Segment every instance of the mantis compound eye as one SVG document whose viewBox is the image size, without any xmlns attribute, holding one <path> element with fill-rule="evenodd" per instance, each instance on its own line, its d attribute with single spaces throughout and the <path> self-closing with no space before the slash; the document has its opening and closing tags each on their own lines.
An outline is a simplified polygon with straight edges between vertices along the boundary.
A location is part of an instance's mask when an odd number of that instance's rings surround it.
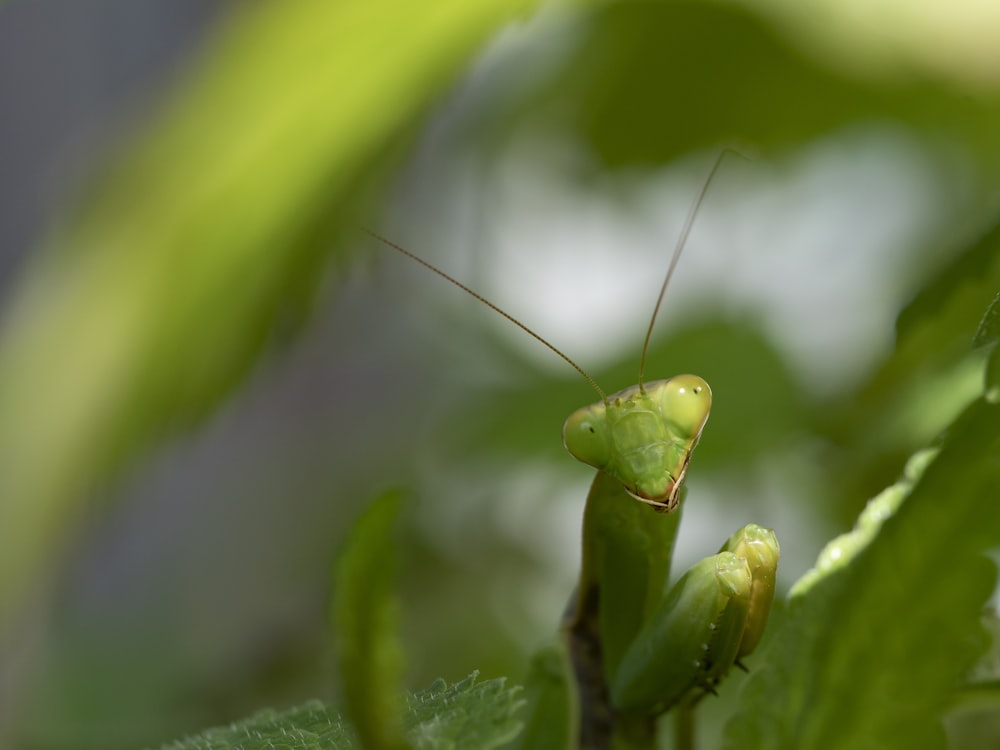
<svg viewBox="0 0 1000 750">
<path fill-rule="evenodd" d="M 566 450 L 578 460 L 596 468 L 603 468 L 610 462 L 611 448 L 603 404 L 596 404 L 576 410 L 567 418 L 563 428 L 563 442 Z"/>
<path fill-rule="evenodd" d="M 708 418 L 711 409 L 712 399 L 711 389 L 706 381 L 695 375 L 680 375 L 665 381 L 659 396 L 661 411 L 679 438 L 686 440 L 693 440 L 699 436 Z"/>
</svg>

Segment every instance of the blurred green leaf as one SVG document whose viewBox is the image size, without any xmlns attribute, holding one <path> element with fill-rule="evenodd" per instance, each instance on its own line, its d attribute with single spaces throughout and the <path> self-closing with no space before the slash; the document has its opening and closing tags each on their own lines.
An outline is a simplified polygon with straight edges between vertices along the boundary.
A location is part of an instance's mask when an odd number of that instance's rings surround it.
<svg viewBox="0 0 1000 750">
<path fill-rule="evenodd" d="M 535 4 L 531 0 L 441 1 L 416 5 L 379 0 L 365 3 L 258 2 L 237 7 L 186 82 L 173 93 L 163 111 L 64 230 L 52 238 L 47 253 L 32 264 L 6 310 L 0 337 L 0 520 L 7 541 L 0 550 L 0 612 L 7 613 L 76 516 L 75 501 L 149 444 L 208 410 L 239 381 L 263 346 L 307 305 L 329 252 L 346 257 L 344 241 L 354 236 L 383 165 L 420 114 L 488 35 Z"/>
<path fill-rule="evenodd" d="M 811 139 L 852 122 L 890 118 L 904 120 L 931 132 L 950 131 L 991 151 L 994 163 L 999 154 L 989 132 L 1000 124 L 1000 106 L 994 97 L 967 97 L 912 69 L 891 78 L 871 74 L 871 70 L 814 54 L 813 39 L 789 33 L 789 19 L 795 18 L 803 4 L 790 4 L 779 10 L 699 2 L 609 3 L 591 18 L 586 37 L 565 77 L 541 97 L 571 122 L 582 124 L 582 136 L 605 165 L 612 167 L 664 163 L 693 149 L 713 147 L 728 142 L 771 151 Z"/>
<path fill-rule="evenodd" d="M 1000 401 L 1000 346 L 994 346 L 992 350 L 985 369 L 985 383 L 986 395 L 989 400 L 995 403 Z"/>
<path fill-rule="evenodd" d="M 857 499 L 869 495 L 891 478 L 907 455 L 934 438 L 973 400 L 983 392 L 982 371 L 986 350 L 972 351 L 977 327 L 982 325 L 983 314 L 1000 285 L 1000 225 L 993 216 L 989 226 L 943 267 L 929 267 L 916 294 L 896 320 L 897 346 L 853 391 L 846 393 L 821 416 L 816 428 L 842 450 L 835 472 L 837 493 L 845 512 L 857 513 Z"/>
<path fill-rule="evenodd" d="M 109 478 L 149 446 L 213 410 L 267 348 L 304 319 L 321 286 L 349 260 L 349 246 L 395 156 L 403 155 L 422 112 L 429 111 L 485 39 L 535 3 L 525 0 L 337 3 L 327 6 L 291 1 L 232 5 L 231 23 L 207 43 L 138 142 L 31 264 L 0 325 L 0 626 L 81 513 L 80 498 L 106 497 Z M 933 6 L 791 2 L 760 5 L 675 2 L 602 3 L 590 14 L 562 4 L 520 34 L 503 34 L 424 135 L 395 207 L 411 214 L 416 231 L 469 220 L 468 194 L 484 190 L 482 224 L 507 218 L 507 168 L 522 169 L 525 131 L 544 171 L 594 172 L 605 206 L 622 195 L 616 188 L 689 151 L 723 141 L 760 146 L 785 164 L 840 160 L 844 144 L 881 132 L 919 165 L 915 185 L 945 218 L 987 202 L 995 184 L 1000 106 L 989 8 L 961 2 L 947 11 L 949 24 L 912 25 L 933 19 Z M 959 273 L 923 269 L 944 247 L 906 247 L 896 277 L 927 273 L 926 289 L 899 321 L 899 350 L 852 392 L 821 400 L 802 391 L 775 345 L 752 318 L 724 319 L 716 300 L 705 300 L 706 319 L 660 342 L 651 354 L 650 377 L 694 371 L 710 380 L 717 401 L 691 477 L 714 468 L 766 488 L 781 469 L 829 478 L 824 485 L 805 488 L 792 516 L 806 528 L 790 547 L 814 534 L 829 494 L 856 504 L 894 477 L 902 460 L 947 425 L 981 391 L 984 356 L 991 398 L 1000 392 L 1000 347 L 967 354 L 978 317 L 998 288 L 996 250 L 983 245 Z M 262 637 L 230 634 L 229 625 L 268 628 L 250 615 L 212 623 L 234 641 L 251 642 L 214 674 L 204 659 L 176 660 L 176 678 L 152 679 L 171 647 L 143 656 L 150 643 L 186 641 L 189 656 L 211 647 L 212 613 L 146 611 L 121 619 L 128 598 L 102 599 L 84 592 L 54 609 L 60 624 L 35 646 L 53 661 L 53 700 L 25 696 L 0 707 L 0 734 L 63 746 L 127 744 L 123 737 L 174 734 L 164 724 L 227 715 L 235 693 L 251 705 L 282 704 L 261 696 L 260 654 L 310 651 L 295 628 Z M 537 626 L 540 585 L 567 573 L 554 561 L 566 518 L 555 532 L 550 507 L 532 508 L 529 521 L 465 452 L 457 497 L 441 497 L 442 521 L 424 525 L 426 556 L 414 570 L 420 609 L 408 624 L 425 670 L 465 661 L 504 675 Z M 859 687 L 860 712 L 835 689 L 829 700 L 849 718 L 845 732 L 872 718 L 871 704 L 889 703 L 888 717 L 936 704 L 944 686 L 908 682 L 932 674 L 909 665 L 882 694 L 873 684 L 872 666 L 855 658 L 870 634 L 877 665 L 899 664 L 895 643 L 935 659 L 949 633 L 928 633 L 923 610 L 949 608 L 980 581 L 957 530 L 939 544 L 936 526 L 920 550 L 955 567 L 955 591 L 939 596 L 943 576 L 902 555 L 883 559 L 905 545 L 891 528 L 843 572 L 862 601 L 840 592 L 823 631 L 789 640 L 796 655 L 818 644 L 848 651 L 843 674 L 821 649 L 816 678 Z M 385 414 L 390 398 L 365 398 L 382 387 L 412 406 L 385 443 L 377 419 L 364 434 L 339 411 L 312 444 L 340 455 L 339 435 L 367 453 L 354 474 L 321 475 L 339 488 L 382 477 L 370 467 L 439 478 L 447 473 L 417 425 L 446 423 L 435 437 L 474 442 L 512 478 L 532 459 L 563 455 L 557 435 L 565 414 L 593 397 L 585 383 L 524 365 L 522 382 L 467 404 L 459 419 L 440 419 L 424 384 L 442 371 L 429 368 L 413 379 L 369 361 L 355 373 L 372 387 L 356 399 Z M 505 697 L 452 717 L 469 733 L 437 738 L 440 713 L 427 713 L 419 731 L 444 746 L 486 746 L 515 731 L 499 706 L 518 703 L 499 686 Z M 261 535 L 305 552 L 304 514 L 276 502 Z M 637 351 L 595 375 L 611 391 L 635 382 Z M 89 639 L 72 637 L 70 631 L 101 630 L 102 643 L 70 670 L 56 662 Z M 975 452 L 951 461 L 958 498 L 964 498 Z M 316 478 L 286 464 L 274 479 L 285 493 Z M 891 18 L 845 34 L 846 20 L 889 10 Z M 451 509 L 473 493 L 497 495 L 487 509 Z M 964 77 L 936 74 L 962 56 L 979 68 Z M 129 649 L 114 648 L 126 622 L 146 631 Z M 114 666 L 96 713 L 92 676 Z M 811 705 L 792 703 L 760 711 L 795 713 L 809 726 Z M 5 711 L 46 731 L 11 733 Z M 252 574 L 232 585 L 271 602 Z M 215 546 L 239 565 L 237 532 Z M 550 195 L 518 181 L 542 213 Z M 361 607 L 377 613 L 380 598 L 355 592 Z M 423 212 L 428 193 L 440 194 L 441 214 Z M 941 481 L 937 501 L 950 509 L 953 488 Z M 190 566 L 169 579 L 193 590 Z M 816 721 L 834 721 L 835 706 L 820 706 Z M 86 609 L 89 617 L 65 617 L 61 607 Z M 371 680 L 391 685 L 391 666 Z M 206 596 L 215 609 L 244 610 Z M 158 590 L 156 575 L 133 584 Z M 813 666 L 785 663 L 795 677 Z M 189 558 L 183 538 L 167 544 Z M 503 728 L 486 737 L 477 721 Z M 331 347 L 346 363 L 349 343 Z M 967 35 L 956 47 L 952 21 Z M 954 609 L 955 632 L 969 623 Z M 979 524 L 965 526 L 975 548 Z M 15 641 L 16 662 L 31 662 Z M 908 597 L 891 587 L 897 573 Z M 809 704 L 827 701 L 816 688 Z M 466 607 L 478 595 L 490 605 Z M 769 639 L 780 649 L 786 631 Z"/>
<path fill-rule="evenodd" d="M 973 340 L 973 347 L 987 346 L 996 343 L 1000 338 L 1000 294 L 999 292 L 990 304 L 982 318 Z"/>
<path fill-rule="evenodd" d="M 1000 543 L 1000 463 L 1000 409 L 981 400 L 972 405 L 950 428 L 942 449 L 909 493 L 902 484 L 897 512 L 883 495 L 862 516 L 857 533 L 838 542 L 824 554 L 830 565 L 792 601 L 781 631 L 775 634 L 765 662 L 746 687 L 740 712 L 727 727 L 728 748 L 837 748 L 882 747 L 939 748 L 945 745 L 940 719 L 961 678 L 986 647 L 980 612 L 996 581 L 996 568 L 981 552 Z M 838 550 L 847 563 L 837 563 Z"/>
<path fill-rule="evenodd" d="M 331 621 L 334 630 L 347 713 L 366 750 L 403 750 L 409 746 L 403 735 L 400 720 L 401 676 L 403 662 L 402 651 L 396 631 L 396 603 L 393 597 L 397 562 L 394 528 L 402 500 L 399 491 L 389 491 L 374 500 L 354 524 L 344 547 L 338 556 L 333 578 Z"/>
<path fill-rule="evenodd" d="M 532 657 L 525 683 L 524 697 L 525 703 L 525 728 L 510 746 L 509 750 L 561 750 L 567 746 L 570 729 L 571 694 L 568 684 L 568 668 L 562 646 L 553 645 L 540 650 Z"/>
<path fill-rule="evenodd" d="M 896 328 L 900 346 L 905 348 L 896 355 L 895 363 L 898 368 L 914 367 L 917 356 L 945 358 L 953 354 L 957 347 L 981 346 L 989 343 L 989 337 L 996 334 L 996 313 L 993 308 L 1000 283 L 1000 221 L 994 216 L 992 223 L 946 266 L 928 275 L 927 281 L 898 317 Z"/>
</svg>

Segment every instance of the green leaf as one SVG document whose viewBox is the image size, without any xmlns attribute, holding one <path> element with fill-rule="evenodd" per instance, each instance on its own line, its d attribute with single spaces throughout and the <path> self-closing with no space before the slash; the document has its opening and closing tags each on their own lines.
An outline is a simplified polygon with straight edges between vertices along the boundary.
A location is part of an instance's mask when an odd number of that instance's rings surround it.
<svg viewBox="0 0 1000 750">
<path fill-rule="evenodd" d="M 973 346 L 977 347 L 990 345 L 1000 341 L 1000 292 L 993 299 L 982 318 L 973 340 Z"/>
<path fill-rule="evenodd" d="M 396 605 L 393 595 L 397 559 L 393 531 L 402 498 L 399 492 L 389 491 L 374 500 L 356 522 L 335 566 L 331 610 L 347 712 L 366 750 L 403 750 L 409 746 L 403 736 L 400 714 L 402 651 L 396 635 Z"/>
<path fill-rule="evenodd" d="M 462 681 L 451 685 L 439 679 L 427 689 L 407 698 L 407 711 L 404 721 L 409 737 L 418 750 L 487 750 L 506 744 L 521 731 L 522 722 L 516 717 L 524 703 L 520 687 L 507 687 L 503 678 L 476 683 L 474 673 Z"/>
<path fill-rule="evenodd" d="M 290 750 L 317 750 L 329 748 L 346 749 L 357 746 L 350 727 L 336 713 L 329 711 L 320 701 L 311 701 L 303 705 L 280 713 L 270 708 L 263 710 L 246 719 L 224 727 L 209 729 L 197 735 L 161 746 L 159 750 L 226 750 L 238 748 L 242 750 L 272 750 L 279 748 Z"/>
<path fill-rule="evenodd" d="M 568 681 L 568 666 L 563 647 L 559 645 L 551 645 L 536 652 L 531 661 L 525 683 L 524 698 L 526 706 L 525 715 L 525 727 L 508 750 L 564 750 L 569 742 L 571 714 L 571 696 Z"/>
<path fill-rule="evenodd" d="M 918 468 L 910 467 L 910 476 L 875 500 L 860 517 L 857 529 L 824 552 L 825 567 L 796 587 L 783 627 L 772 638 L 765 662 L 747 685 L 740 710 L 727 727 L 728 748 L 766 748 L 944 748 L 940 718 L 964 675 L 986 645 L 979 614 L 996 581 L 996 568 L 981 552 L 1000 543 L 1000 408 L 979 399 L 951 427 L 940 451 L 914 484 Z"/>
<path fill-rule="evenodd" d="M 533 6 L 533 0 L 327 3 L 289 2 L 238 4 L 152 124 L 75 216 L 28 268 L 10 298 L 0 335 L 0 520 L 7 541 L 0 547 L 0 613 L 12 612 L 11 599 L 25 592 L 53 545 L 77 517 L 76 502 L 150 444 L 210 410 L 240 380 L 270 337 L 301 316 L 323 277 L 323 264 L 332 251 L 346 258 L 344 238 L 358 237 L 375 180 L 433 97 L 437 97 L 489 35 Z"/>
<path fill-rule="evenodd" d="M 519 731 L 520 724 L 514 717 L 521 704 L 518 687 L 505 687 L 503 679 L 476 683 L 474 674 L 462 681 L 449 685 L 440 679 L 427 689 L 407 697 L 404 724 L 414 746 L 422 750 L 490 750 L 507 742 Z M 299 707 L 280 712 L 268 709 L 227 727 L 210 729 L 191 737 L 161 746 L 160 750 L 317 750 L 347 750 L 358 747 L 358 741 L 351 728 L 336 712 L 316 700 Z"/>
<path fill-rule="evenodd" d="M 990 311 L 996 303 L 997 290 L 1000 286 L 1000 219 L 994 216 L 979 237 L 968 243 L 967 247 L 943 268 L 928 276 L 928 282 L 899 315 L 896 326 L 901 349 L 893 359 L 898 360 L 902 354 L 909 356 L 897 366 L 912 366 L 929 358 L 946 359 L 958 348 L 966 349 L 971 338 L 975 347 L 986 345 L 996 333 L 997 320 L 993 320 L 992 327 L 983 328 L 992 319 Z M 988 305 L 989 309 L 984 318 L 983 311 Z"/>
<path fill-rule="evenodd" d="M 595 16 L 566 75 L 539 97 L 578 128 L 600 161 L 613 168 L 664 163 L 695 148 L 715 148 L 718 143 L 737 140 L 768 150 L 782 148 L 831 132 L 850 122 L 904 119 L 917 129 L 955 131 L 993 151 L 985 134 L 997 126 L 999 112 L 990 98 L 961 97 L 932 77 L 910 76 L 912 60 L 898 63 L 909 74 L 887 79 L 868 70 L 857 53 L 863 34 L 853 33 L 841 41 L 840 59 L 817 52 L 815 29 L 805 33 L 798 27 L 799 5 L 765 6 L 682 2 L 606 3 Z M 814 10 L 801 12 L 823 35 L 837 25 Z M 882 61 L 901 51 L 879 42 L 878 53 Z"/>
<path fill-rule="evenodd" d="M 985 372 L 985 390 L 986 398 L 993 403 L 1000 403 L 1000 346 L 994 346 L 986 365 Z"/>
<path fill-rule="evenodd" d="M 985 346 L 973 351 L 974 333 L 983 326 L 984 313 L 1000 286 L 1000 218 L 991 215 L 990 221 L 941 267 L 928 267 L 919 291 L 896 318 L 897 346 L 862 383 L 856 391 L 846 395 L 840 403 L 826 408 L 821 428 L 828 440 L 842 448 L 843 456 L 836 471 L 837 481 L 830 489 L 837 497 L 836 507 L 844 510 L 840 521 L 847 524 L 857 512 L 860 500 L 876 492 L 895 476 L 900 462 L 934 438 L 983 392 L 983 362 L 989 353 Z M 936 257 L 951 248 L 932 247 Z M 939 266 L 914 258 L 915 265 Z"/>
<path fill-rule="evenodd" d="M 981 347 L 992 346 L 985 370 L 984 383 L 984 388 L 987 398 L 994 402 L 1000 400 L 1000 348 L 997 344 L 1000 339 L 1000 294 L 999 292 L 987 309 L 977 330 L 974 340 L 974 346 Z"/>
</svg>

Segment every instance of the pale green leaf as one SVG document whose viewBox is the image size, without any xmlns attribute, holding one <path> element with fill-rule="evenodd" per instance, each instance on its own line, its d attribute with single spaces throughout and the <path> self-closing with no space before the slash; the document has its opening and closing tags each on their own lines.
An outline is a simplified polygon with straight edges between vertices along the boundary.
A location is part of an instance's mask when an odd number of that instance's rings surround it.
<svg viewBox="0 0 1000 750">
<path fill-rule="evenodd" d="M 441 679 L 427 689 L 407 697 L 404 722 L 413 745 L 421 750 L 491 750 L 509 741 L 519 730 L 521 724 L 513 717 L 521 704 L 518 687 L 505 687 L 503 680 L 491 680 L 477 683 L 473 675 L 460 682 L 448 685 Z M 161 746 L 160 750 L 349 750 L 360 747 L 352 729 L 336 712 L 316 700 L 302 706 L 279 712 L 269 709 L 229 726 L 210 729 L 194 736 Z"/>
<path fill-rule="evenodd" d="M 145 447 L 207 411 L 239 381 L 270 336 L 301 314 L 322 276 L 324 260 L 358 234 L 375 181 L 427 106 L 458 74 L 487 37 L 534 5 L 533 0 L 398 2 L 391 0 L 323 3 L 289 0 L 278 3 L 239 3 L 145 131 L 98 188 L 33 261 L 11 295 L 0 330 L 0 518 L 6 541 L 0 548 L 0 612 L 6 613 L 77 516 L 77 501 Z"/>
</svg>

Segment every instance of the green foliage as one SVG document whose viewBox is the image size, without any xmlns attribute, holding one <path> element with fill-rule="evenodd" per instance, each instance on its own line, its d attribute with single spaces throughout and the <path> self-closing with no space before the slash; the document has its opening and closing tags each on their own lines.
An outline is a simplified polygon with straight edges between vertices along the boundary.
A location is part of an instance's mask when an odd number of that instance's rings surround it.
<svg viewBox="0 0 1000 750">
<path fill-rule="evenodd" d="M 269 709 L 226 727 L 207 730 L 196 736 L 162 746 L 162 750 L 264 750 L 278 746 L 290 749 L 345 750 L 358 746 L 367 750 L 455 750 L 462 748 L 488 750 L 508 742 L 522 727 L 516 715 L 523 704 L 519 688 L 506 687 L 504 679 L 476 682 L 476 673 L 453 685 L 439 679 L 420 693 L 404 694 L 399 685 L 402 657 L 397 639 L 394 592 L 397 563 L 395 529 L 403 496 L 397 491 L 388 491 L 373 500 L 354 524 L 334 568 L 331 610 L 346 709 L 346 717 L 316 701 L 281 712 Z"/>
<path fill-rule="evenodd" d="M 439 680 L 426 690 L 407 698 L 407 713 L 404 717 L 404 724 L 417 750 L 462 750 L 469 748 L 488 750 L 506 744 L 517 734 L 521 727 L 519 711 L 523 704 L 519 688 L 506 686 L 503 679 L 485 681 L 477 684 L 473 675 L 460 682 L 451 685 Z"/>
<path fill-rule="evenodd" d="M 507 742 L 520 727 L 514 715 L 521 704 L 518 688 L 505 687 L 502 679 L 476 682 L 474 674 L 460 682 L 451 684 L 439 680 L 426 690 L 406 696 L 406 710 L 402 719 L 413 746 L 419 750 L 458 750 L 462 748 L 490 750 Z M 302 706 L 280 712 L 269 709 L 227 727 L 209 729 L 195 736 L 161 746 L 161 750 L 273 750 L 278 747 L 287 750 L 347 750 L 361 746 L 354 732 L 341 716 L 316 700 Z"/>
<path fill-rule="evenodd" d="M 396 608 L 393 596 L 395 577 L 397 540 L 392 532 L 402 499 L 399 493 L 390 491 L 375 499 L 355 524 L 346 545 L 339 555 L 333 578 L 331 620 L 337 640 L 337 648 L 347 712 L 366 750 L 405 750 L 408 746 L 399 723 L 399 698 L 401 691 L 402 652 L 396 636 Z"/>
<path fill-rule="evenodd" d="M 350 728 L 339 715 L 330 711 L 318 701 L 312 701 L 302 706 L 280 712 L 270 709 L 263 710 L 251 717 L 226 727 L 209 729 L 195 736 L 161 746 L 161 750 L 228 750 L 232 748 L 240 748 L 246 750 L 266 750 L 277 746 L 294 750 L 318 750 L 322 748 L 338 749 L 354 747 L 357 741 Z"/>
<path fill-rule="evenodd" d="M 774 635 L 766 660 L 747 688 L 741 711 L 728 728 L 728 748 L 832 748 L 885 747 L 936 748 L 946 746 L 939 719 L 960 681 L 986 646 L 979 614 L 996 581 L 996 570 L 981 552 L 1000 543 L 1000 514 L 994 503 L 1000 484 L 1000 433 L 998 408 L 981 400 L 973 404 L 950 428 L 945 442 L 915 484 L 909 478 L 871 502 L 852 534 L 834 541 L 821 558 L 821 566 L 793 595 L 784 627 Z"/>
<path fill-rule="evenodd" d="M 359 229 L 403 223 L 397 240 L 423 253 L 463 226 L 509 221 L 498 175 L 512 142 L 535 133 L 533 160 L 573 187 L 639 216 L 629 185 L 667 167 L 682 171 L 721 142 L 752 145 L 764 154 L 752 167 L 779 177 L 793 164 L 839 162 L 830 146 L 879 130 L 933 187 L 898 258 L 879 278 L 892 311 L 870 312 L 863 325 L 887 331 L 902 302 L 894 350 L 875 354 L 824 393 L 805 381 L 761 310 L 713 291 L 649 351 L 650 377 L 696 372 L 714 389 L 715 408 L 691 467 L 692 501 L 731 490 L 706 516 L 732 518 L 712 539 L 751 519 L 776 528 L 785 549 L 810 554 L 930 444 L 941 450 L 931 464 L 877 496 L 848 535 L 836 537 L 769 627 L 738 705 L 731 681 L 697 710 L 727 720 L 729 748 L 939 747 L 941 720 L 983 644 L 979 615 L 996 574 L 980 553 L 1000 543 L 997 464 L 1000 387 L 1000 228 L 992 205 L 1000 179 L 1000 87 L 989 8 L 961 2 L 948 13 L 967 34 L 937 25 L 919 2 L 855 24 L 837 3 L 720 4 L 697 2 L 576 3 L 530 18 L 531 0 L 314 2 L 236 4 L 168 92 L 155 99 L 142 128 L 10 285 L 0 324 L 0 530 L 0 663 L 15 666 L 0 709 L 0 746 L 116 750 L 322 692 L 320 599 L 330 542 L 358 499 L 399 478 L 421 487 L 411 589 L 403 592 L 415 685 L 478 665 L 490 676 L 520 671 L 519 652 L 552 631 L 563 594 L 556 556 L 567 524 L 552 489 L 585 474 L 559 451 L 559 425 L 592 394 L 572 375 L 545 371 L 462 314 L 439 319 L 443 344 L 429 340 L 442 291 L 435 279 L 408 278 L 405 293 L 380 280 L 349 287 L 344 269 L 367 247 Z M 390 590 L 392 498 L 373 506 L 342 556 L 333 602 L 348 719 L 314 703 L 286 712 L 269 711 L 172 747 L 495 747 L 516 735 L 521 695 L 498 680 L 436 686 L 402 699 Z M 346 298 L 363 290 L 369 305 L 334 309 L 335 331 L 316 325 L 336 367 L 313 378 L 336 400 L 319 428 L 296 394 L 276 406 L 301 432 L 275 430 L 255 455 L 233 440 L 233 474 L 169 485 L 170 515 L 122 503 L 110 522 L 96 510 L 155 485 L 141 459 L 183 464 L 169 438 L 190 435 L 198 456 L 207 417 L 245 415 L 236 386 L 295 357 L 268 359 L 328 297 L 328 283 Z M 607 659 L 613 668 L 667 583 L 676 517 L 653 529 L 627 504 L 608 533 L 646 538 L 616 559 L 599 559 L 606 600 Z M 529 676 L 521 749 L 562 747 L 571 711 L 563 653 L 546 649 Z M 634 383 L 641 331 L 625 331 L 636 345 L 599 353 L 596 379 L 610 391 Z M 702 251 L 725 258 L 718 274 L 779 273 L 788 258 L 762 254 L 746 269 L 724 243 Z M 600 259 L 608 275 L 658 273 L 659 268 L 623 266 L 616 246 Z M 551 190 L 516 175 L 517 188 L 545 215 Z M 416 156 L 389 199 L 381 191 L 414 141 Z M 488 40 L 497 40 L 452 98 L 443 96 Z M 462 243 L 477 262 L 492 248 L 475 229 Z M 153 537 L 166 549 L 160 566 L 134 551 Z M 804 272 L 819 279 L 840 269 L 833 254 Z M 573 285 L 574 256 L 551 282 Z M 429 289 L 434 304 L 412 303 L 413 289 Z M 49 570 L 58 572 L 62 586 L 39 590 Z M 859 221 L 841 251 L 869 232 Z M 203 582 L 223 578 L 226 597 Z"/>
<path fill-rule="evenodd" d="M 570 722 L 576 717 L 571 702 L 567 668 L 562 647 L 553 645 L 541 650 L 533 656 L 525 681 L 524 701 L 525 705 L 522 715 L 524 719 L 524 728 L 509 746 L 510 750 L 540 750 L 544 748 L 566 748 L 570 732 Z"/>
<path fill-rule="evenodd" d="M 0 613 L 6 613 L 44 562 L 44 554 L 76 516 L 80 496 L 155 441 L 208 411 L 243 377 L 270 337 L 308 309 L 329 253 L 346 259 L 344 232 L 353 236 L 367 211 L 384 149 L 408 135 L 415 117 L 495 28 L 532 5 L 522 0 L 467 3 L 448 0 L 431 7 L 383 1 L 360 4 L 295 2 L 241 6 L 211 46 L 197 77 L 168 100 L 159 116 L 61 231 L 18 288 L 0 332 L 0 497 L 16 499 L 0 505 L 0 523 L 9 541 L 0 548 Z M 357 65 L 372 49 L 393 51 Z"/>
<path fill-rule="evenodd" d="M 974 337 L 973 344 L 976 347 L 992 345 L 1000 340 L 1000 292 L 998 295 L 994 298 L 982 319 Z"/>
<path fill-rule="evenodd" d="M 820 55 L 809 55 L 775 27 L 798 21 L 789 5 L 776 24 L 758 9 L 697 2 L 614 3 L 601 8 L 577 59 L 555 93 L 566 96 L 562 115 L 577 120 L 588 143 L 605 164 L 616 167 L 668 162 L 693 146 L 703 148 L 735 140 L 767 151 L 805 141 L 857 120 L 903 118 L 917 128 L 933 130 L 943 125 L 959 129 L 964 137 L 986 146 L 989 132 L 1000 120 L 1000 108 L 992 98 L 963 98 L 931 76 L 886 77 L 855 75 L 849 64 L 838 70 Z M 816 36 L 837 33 L 832 22 Z"/>
</svg>

